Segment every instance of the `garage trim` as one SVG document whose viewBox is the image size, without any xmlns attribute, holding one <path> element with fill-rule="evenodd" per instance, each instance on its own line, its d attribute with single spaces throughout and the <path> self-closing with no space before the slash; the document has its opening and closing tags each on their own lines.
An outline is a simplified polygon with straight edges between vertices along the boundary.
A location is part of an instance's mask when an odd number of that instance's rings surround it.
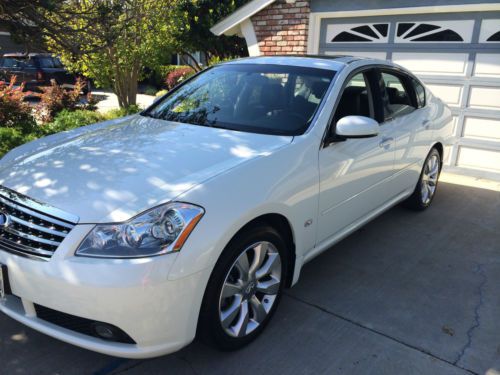
<svg viewBox="0 0 500 375">
<path fill-rule="evenodd" d="M 320 34 L 321 22 L 323 18 L 345 18 L 368 17 L 394 15 L 428 14 L 478 12 L 485 11 L 500 11 L 500 3 L 495 4 L 489 3 L 483 3 L 479 4 L 465 4 L 457 5 L 435 6 L 414 7 L 375 9 L 366 10 L 346 11 L 322 12 L 310 12 L 307 48 L 308 54 L 319 54 Z"/>
</svg>

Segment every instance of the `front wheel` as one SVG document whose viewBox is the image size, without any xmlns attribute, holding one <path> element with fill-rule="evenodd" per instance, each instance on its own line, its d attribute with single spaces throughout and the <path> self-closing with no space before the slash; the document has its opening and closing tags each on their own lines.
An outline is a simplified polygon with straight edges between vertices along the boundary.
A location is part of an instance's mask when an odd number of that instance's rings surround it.
<svg viewBox="0 0 500 375">
<path fill-rule="evenodd" d="M 404 203 L 404 205 L 412 209 L 419 210 L 423 210 L 429 207 L 435 195 L 442 164 L 440 155 L 437 149 L 433 148 L 429 153 L 425 161 L 419 180 L 413 193 Z"/>
<path fill-rule="evenodd" d="M 283 288 L 287 267 L 287 257 L 286 244 L 278 233 L 271 227 L 264 226 L 251 229 L 237 236 L 225 249 L 214 269 L 206 290 L 200 315 L 199 334 L 203 341 L 213 344 L 223 350 L 235 350 L 251 342 L 262 332 L 276 310 Z"/>
</svg>

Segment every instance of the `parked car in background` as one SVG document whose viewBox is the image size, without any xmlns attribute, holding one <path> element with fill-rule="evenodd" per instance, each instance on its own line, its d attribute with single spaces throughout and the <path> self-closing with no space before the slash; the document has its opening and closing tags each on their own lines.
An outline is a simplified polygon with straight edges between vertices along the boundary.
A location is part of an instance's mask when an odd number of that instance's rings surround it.
<svg viewBox="0 0 500 375">
<path fill-rule="evenodd" d="M 16 76 L 18 85 L 24 81 L 26 90 L 37 91 L 39 87 L 49 86 L 52 79 L 64 88 L 74 88 L 78 76 L 67 71 L 64 67 L 59 58 L 50 54 L 40 53 L 32 53 L 28 54 L 20 53 L 9 53 L 3 55 L 0 59 L 0 80 L 9 81 L 12 76 Z M 88 81 L 83 90 L 83 94 L 90 92 L 90 84 Z"/>
<path fill-rule="evenodd" d="M 175 351 L 190 343 L 197 335 L 223 349 L 237 349 L 255 339 L 263 330 L 277 308 L 283 289 L 296 283 L 304 264 L 400 201 L 415 210 L 425 210 L 433 201 L 447 147 L 454 141 L 451 110 L 409 72 L 387 61 L 333 56 L 329 58 L 305 57 L 267 57 L 243 59 L 212 67 L 185 81 L 140 114 L 53 135 L 12 150 L 0 162 L 0 310 L 30 327 L 70 343 L 110 355 L 134 358 L 152 357 Z"/>
</svg>

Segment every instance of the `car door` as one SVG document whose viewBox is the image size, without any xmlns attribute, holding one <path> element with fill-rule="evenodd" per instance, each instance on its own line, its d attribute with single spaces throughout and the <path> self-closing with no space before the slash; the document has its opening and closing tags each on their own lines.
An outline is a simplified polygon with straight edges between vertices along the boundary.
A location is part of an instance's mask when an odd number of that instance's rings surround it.
<svg viewBox="0 0 500 375">
<path fill-rule="evenodd" d="M 334 112 L 329 132 L 331 141 L 327 141 L 319 152 L 319 161 L 320 183 L 317 244 L 334 239 L 386 203 L 392 198 L 386 186 L 394 173 L 394 140 L 392 134 L 394 126 L 390 123 L 381 123 L 379 133 L 376 137 L 358 139 L 348 139 L 341 141 L 335 141 L 334 132 L 336 122 L 347 115 L 357 115 L 370 117 L 378 121 L 382 120 L 381 95 L 382 85 L 378 78 L 376 69 L 372 68 L 365 69 L 356 71 L 346 79 Z"/>
<path fill-rule="evenodd" d="M 419 177 L 423 161 L 429 151 L 429 145 L 432 138 L 432 130 L 429 120 L 430 115 L 429 108 L 425 106 L 425 98 L 423 103 L 420 91 L 420 99 L 414 89 L 419 85 L 423 89 L 416 79 L 397 69 L 385 68 L 379 70 L 380 80 L 384 87 L 382 94 L 384 113 L 384 124 L 390 125 L 395 142 L 395 173 L 393 182 L 390 186 L 394 194 L 414 186 Z"/>
<path fill-rule="evenodd" d="M 39 70 L 36 59 L 36 57 L 30 56 L 25 60 L 24 67 L 24 80 L 26 83 L 31 85 L 30 88 L 33 88 L 32 84 L 35 84 L 38 80 L 38 75 L 37 73 Z"/>
</svg>

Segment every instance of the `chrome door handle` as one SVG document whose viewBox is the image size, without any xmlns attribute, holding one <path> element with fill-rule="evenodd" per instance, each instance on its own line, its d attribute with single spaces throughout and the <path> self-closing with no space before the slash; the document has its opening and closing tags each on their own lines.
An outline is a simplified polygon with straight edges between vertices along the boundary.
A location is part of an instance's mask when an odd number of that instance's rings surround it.
<svg viewBox="0 0 500 375">
<path fill-rule="evenodd" d="M 391 144 L 394 140 L 394 138 L 390 137 L 386 137 L 382 139 L 379 144 L 379 147 L 386 149 L 389 149 Z"/>
<path fill-rule="evenodd" d="M 430 120 L 427 119 L 422 122 L 422 126 L 423 126 L 427 129 L 429 128 Z"/>
</svg>

